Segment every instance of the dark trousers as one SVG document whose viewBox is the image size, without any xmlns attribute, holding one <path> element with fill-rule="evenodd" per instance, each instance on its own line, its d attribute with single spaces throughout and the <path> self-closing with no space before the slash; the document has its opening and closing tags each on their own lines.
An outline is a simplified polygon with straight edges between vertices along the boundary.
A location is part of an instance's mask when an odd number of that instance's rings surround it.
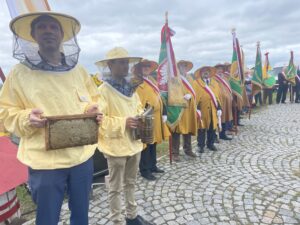
<svg viewBox="0 0 300 225">
<path fill-rule="evenodd" d="M 207 143 L 206 141 L 207 147 L 209 147 L 213 146 L 215 141 L 216 135 L 214 128 L 213 130 L 213 125 L 211 122 L 209 129 L 200 129 L 198 130 L 198 134 L 197 139 L 198 145 L 200 148 L 204 148 L 205 146 L 206 134 L 207 132 Z"/>
<path fill-rule="evenodd" d="M 141 157 L 139 165 L 140 171 L 140 173 L 145 175 L 150 173 L 157 168 L 156 166 L 157 162 L 156 149 L 156 143 L 154 144 L 148 144 L 146 148 L 141 153 Z"/>
<path fill-rule="evenodd" d="M 288 90 L 288 85 L 279 85 L 279 87 L 277 93 L 276 102 L 278 103 L 282 102 L 280 103 L 284 103 L 286 99 L 286 95 Z"/>
<path fill-rule="evenodd" d="M 251 94 L 249 95 L 247 95 L 250 106 L 251 108 L 253 104 L 252 105 L 253 101 L 253 95 Z"/>
<path fill-rule="evenodd" d="M 230 122 L 224 122 L 226 123 L 222 123 L 222 130 L 219 134 L 220 139 L 221 138 L 224 138 L 226 136 L 226 132 L 229 128 L 230 126 Z"/>
<path fill-rule="evenodd" d="M 240 125 L 241 115 L 241 111 L 239 110 L 237 110 L 237 125 Z"/>
<path fill-rule="evenodd" d="M 79 165 L 69 168 L 64 169 L 42 170 L 37 170 L 29 168 L 29 184 L 33 201 L 37 204 L 36 215 L 36 225 L 58 225 L 60 214 L 65 192 L 68 194 L 69 208 L 71 212 L 70 221 L 70 225 L 88 225 L 89 197 L 92 182 L 93 170 L 93 160 L 90 159 Z"/>
<path fill-rule="evenodd" d="M 295 102 L 300 102 L 300 85 L 296 85 L 295 89 L 296 93 L 296 97 Z"/>
<path fill-rule="evenodd" d="M 241 111 L 237 109 L 239 108 L 233 108 L 233 117 L 232 126 L 228 125 L 229 127 L 229 129 L 236 125 L 239 125 L 240 123 L 241 115 Z"/>
<path fill-rule="evenodd" d="M 254 96 L 255 98 L 255 104 L 258 105 L 258 102 L 261 106 L 262 104 L 262 99 L 261 92 L 260 92 Z"/>
<path fill-rule="evenodd" d="M 184 134 L 182 135 L 183 137 L 183 148 L 184 152 L 191 152 L 192 150 L 191 139 L 191 135 L 189 134 Z"/>
<path fill-rule="evenodd" d="M 296 101 L 294 102 L 299 103 L 300 101 L 300 84 L 297 84 L 294 86 L 291 85 L 291 87 L 290 85 L 291 91 L 290 101 L 292 102 Z"/>
<path fill-rule="evenodd" d="M 273 90 L 274 89 L 264 89 L 263 92 L 263 104 L 266 104 L 267 98 L 268 100 L 268 104 L 270 105 L 272 104 Z"/>
<path fill-rule="evenodd" d="M 173 133 L 172 134 L 172 154 L 179 155 L 180 141 L 180 136 L 181 134 L 175 132 Z M 182 134 L 183 138 L 183 148 L 184 152 L 190 152 L 192 151 L 191 138 L 191 134 Z"/>
</svg>

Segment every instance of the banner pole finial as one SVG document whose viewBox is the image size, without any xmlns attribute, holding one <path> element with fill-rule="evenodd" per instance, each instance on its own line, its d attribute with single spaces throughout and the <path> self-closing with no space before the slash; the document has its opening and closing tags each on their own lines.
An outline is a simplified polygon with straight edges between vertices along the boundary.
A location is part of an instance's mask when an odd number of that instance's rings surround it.
<svg viewBox="0 0 300 225">
<path fill-rule="evenodd" d="M 168 23 L 168 11 L 166 11 L 165 14 L 165 22 Z"/>
</svg>

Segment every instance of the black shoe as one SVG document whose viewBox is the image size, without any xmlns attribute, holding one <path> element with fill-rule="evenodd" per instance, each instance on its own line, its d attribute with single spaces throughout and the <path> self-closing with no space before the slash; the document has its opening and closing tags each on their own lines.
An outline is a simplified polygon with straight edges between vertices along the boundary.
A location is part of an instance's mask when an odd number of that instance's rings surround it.
<svg viewBox="0 0 300 225">
<path fill-rule="evenodd" d="M 232 140 L 232 138 L 230 138 L 226 135 L 222 135 L 224 136 L 220 136 L 220 139 L 225 140 Z"/>
<path fill-rule="evenodd" d="M 185 151 L 185 153 L 186 155 L 191 157 L 194 158 L 196 157 L 196 155 L 193 151 L 192 153 L 192 150 L 188 151 Z"/>
<path fill-rule="evenodd" d="M 132 219 L 130 219 L 126 218 L 126 225 L 154 225 L 154 224 L 147 221 L 145 219 L 138 215 L 136 218 Z"/>
<path fill-rule="evenodd" d="M 198 146 L 198 152 L 200 153 L 204 153 L 204 147 L 202 147 Z"/>
<path fill-rule="evenodd" d="M 285 102 L 281 102 L 281 104 L 287 104 Z"/>
<path fill-rule="evenodd" d="M 141 176 L 150 181 L 152 181 L 156 180 L 156 178 L 153 174 L 149 173 L 144 173 L 146 174 L 142 173 Z"/>
<path fill-rule="evenodd" d="M 208 149 L 212 151 L 217 151 L 217 149 L 213 144 L 212 146 L 208 146 Z"/>
<path fill-rule="evenodd" d="M 239 123 L 236 125 L 240 126 L 244 126 L 245 125 Z"/>
<path fill-rule="evenodd" d="M 164 170 L 161 169 L 156 167 L 155 169 L 151 170 L 151 172 L 156 173 L 164 173 Z"/>
<path fill-rule="evenodd" d="M 138 215 L 136 218 L 137 218 L 141 225 L 155 225 L 155 224 L 145 220 L 144 218 Z"/>
</svg>

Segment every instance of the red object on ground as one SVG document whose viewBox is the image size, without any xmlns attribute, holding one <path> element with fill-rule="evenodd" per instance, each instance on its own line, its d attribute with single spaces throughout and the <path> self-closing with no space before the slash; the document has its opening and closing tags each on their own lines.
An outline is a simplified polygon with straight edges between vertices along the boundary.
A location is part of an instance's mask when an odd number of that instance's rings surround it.
<svg viewBox="0 0 300 225">
<path fill-rule="evenodd" d="M 0 178 L 0 195 L 28 181 L 28 167 L 23 164 L 16 158 L 17 152 L 17 146 L 11 142 L 9 137 L 5 136 L 1 136 L 3 137 L 0 137 L 0 169 L 1 173 Z"/>
</svg>

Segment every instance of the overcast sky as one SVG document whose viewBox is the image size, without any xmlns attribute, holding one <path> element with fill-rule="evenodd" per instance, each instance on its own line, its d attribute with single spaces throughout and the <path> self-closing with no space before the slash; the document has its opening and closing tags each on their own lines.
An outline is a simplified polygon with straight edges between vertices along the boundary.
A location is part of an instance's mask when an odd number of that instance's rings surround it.
<svg viewBox="0 0 300 225">
<path fill-rule="evenodd" d="M 246 62 L 249 67 L 254 65 L 256 50 L 256 42 L 260 40 L 262 55 L 268 50 L 271 66 L 281 66 L 288 63 L 291 48 L 294 52 L 295 63 L 299 65 L 300 55 L 300 0 L 294 0 L 200 0 L 90 0 L 48 0 L 52 10 L 69 14 L 77 18 L 81 23 L 82 28 L 78 36 L 79 44 L 81 48 L 80 62 L 92 73 L 98 72 L 93 62 L 104 58 L 107 51 L 116 46 L 125 47 L 131 56 L 139 56 L 153 60 L 158 60 L 160 45 L 160 32 L 164 22 L 164 12 L 169 11 L 169 25 L 177 34 L 172 38 L 175 55 L 177 60 L 183 59 L 192 61 L 194 65 L 193 71 L 202 65 L 214 65 L 221 62 L 230 62 L 232 55 L 232 41 L 231 28 L 236 28 L 237 34 L 246 56 Z M 0 7 L 0 32 L 1 36 L 0 49 L 0 65 L 6 75 L 10 69 L 17 62 L 12 56 L 12 34 L 9 28 L 10 15 L 5 1 L 1 0 Z"/>
</svg>

